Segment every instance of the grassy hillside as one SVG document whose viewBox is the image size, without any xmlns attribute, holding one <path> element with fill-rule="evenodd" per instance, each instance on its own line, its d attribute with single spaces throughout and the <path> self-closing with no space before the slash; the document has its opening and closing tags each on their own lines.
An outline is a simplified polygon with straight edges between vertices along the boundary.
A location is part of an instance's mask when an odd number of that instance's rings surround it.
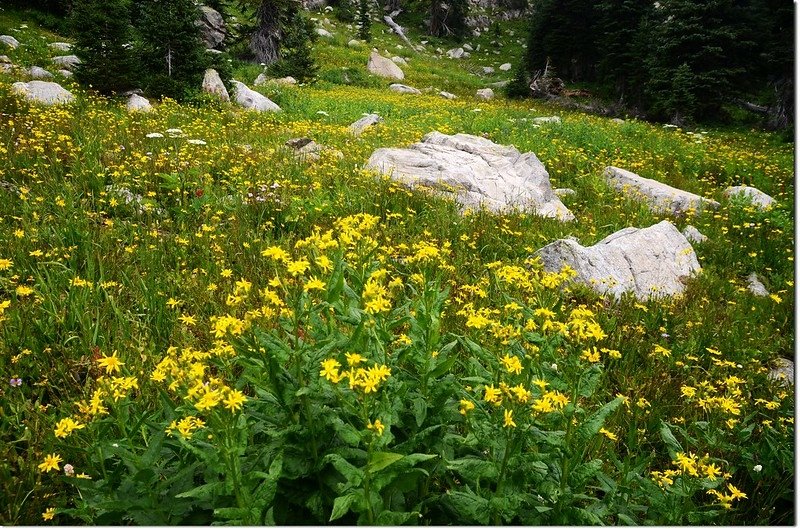
<svg viewBox="0 0 800 529">
<path fill-rule="evenodd" d="M 794 518 L 794 389 L 767 377 L 778 357 L 794 357 L 794 146 L 756 130 L 684 130 L 636 121 L 616 122 L 526 101 L 478 101 L 473 92 L 509 74 L 480 75 L 480 68 L 513 60 L 513 36 L 497 51 L 457 61 L 408 50 L 376 24 L 374 46 L 409 59 L 405 83 L 431 93 L 401 96 L 387 90 L 388 82 L 365 74 L 369 47 L 351 48 L 345 26 L 328 27 L 336 37 L 316 43 L 321 81 L 309 86 L 258 88 L 284 109 L 278 114 L 255 114 L 206 100 L 187 105 L 163 100 L 149 114 L 128 114 L 123 101 L 100 98 L 59 77 L 79 101 L 64 107 L 34 107 L 9 93 L 20 73 L 0 74 L 0 369 L 0 452 L 3 524 L 111 524 L 308 523 L 431 524 L 787 524 Z M 568 281 L 568 273 L 548 274 L 530 256 L 537 248 L 570 235 L 587 246 L 622 228 L 649 226 L 665 218 L 609 189 L 600 176 L 610 164 L 722 202 L 720 209 L 692 218 L 669 218 L 680 229 L 691 223 L 710 239 L 693 246 L 704 269 L 680 297 L 643 302 L 607 299 Z M 460 213 L 453 201 L 423 190 L 412 190 L 362 169 L 375 148 L 409 146 L 431 131 L 475 134 L 537 154 L 549 172 L 552 185 L 577 191 L 564 201 L 577 218 L 568 224 L 527 214 Z M 12 34 L 23 44 L 16 50 L 0 48 L 17 66 L 50 66 L 48 43 L 65 38 L 48 33 L 18 12 L 0 12 L 0 34 Z M 769 212 L 722 196 L 727 185 L 755 185 L 779 201 Z M 313 163 L 297 160 L 283 143 L 303 135 L 337 151 Z M 384 122 L 355 138 L 347 126 L 368 111 L 382 115 Z M 748 274 L 756 271 L 772 295 L 756 298 L 746 288 Z M 236 78 L 251 84 L 261 68 L 236 63 Z M 559 114 L 562 123 L 535 125 L 531 118 Z M 440 98 L 439 89 L 459 95 L 453 102 Z M 487 49 L 492 36 L 469 40 Z"/>
</svg>

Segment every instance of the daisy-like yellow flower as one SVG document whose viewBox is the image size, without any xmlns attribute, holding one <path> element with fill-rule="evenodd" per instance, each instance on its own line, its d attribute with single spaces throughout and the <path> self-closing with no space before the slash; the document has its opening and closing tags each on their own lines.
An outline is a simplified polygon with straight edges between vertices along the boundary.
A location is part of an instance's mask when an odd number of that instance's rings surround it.
<svg viewBox="0 0 800 529">
<path fill-rule="evenodd" d="M 357 353 L 346 353 L 345 355 L 349 366 L 355 366 L 367 360 L 361 355 Z"/>
<path fill-rule="evenodd" d="M 179 320 L 184 324 L 188 326 L 192 326 L 196 325 L 197 322 L 195 317 L 191 315 L 187 315 L 185 314 L 180 316 L 179 315 Z"/>
<path fill-rule="evenodd" d="M 237 390 L 229 391 L 224 401 L 224 406 L 232 412 L 236 411 L 242 408 L 243 404 L 248 400 L 244 394 Z"/>
<path fill-rule="evenodd" d="M 322 369 L 320 371 L 320 376 L 325 378 L 330 381 L 335 383 L 340 380 L 340 373 L 338 368 L 342 365 L 335 359 L 326 359 L 321 362 Z"/>
<path fill-rule="evenodd" d="M 55 508 L 53 507 L 48 507 L 42 514 L 42 516 L 43 520 L 48 521 L 53 519 L 56 513 Z"/>
<path fill-rule="evenodd" d="M 471 401 L 465 399 L 461 399 L 460 402 L 459 409 L 459 413 L 463 415 L 466 415 L 467 413 L 475 408 L 475 404 Z"/>
<path fill-rule="evenodd" d="M 106 370 L 106 374 L 117 373 L 121 372 L 121 366 L 126 365 L 122 362 L 121 362 L 117 356 L 117 352 L 115 350 L 111 357 L 104 355 L 102 359 L 97 360 L 98 365 Z"/>
<path fill-rule="evenodd" d="M 0 259 L 0 271 L 9 269 L 13 265 L 13 261 L 10 259 Z"/>
<path fill-rule="evenodd" d="M 519 374 L 522 372 L 523 368 L 522 364 L 517 356 L 513 356 L 506 354 L 501 360 L 504 366 L 509 373 Z"/>
<path fill-rule="evenodd" d="M 505 410 L 504 411 L 504 421 L 503 426 L 506 427 L 515 427 L 518 425 L 514 422 L 513 417 L 513 410 L 507 409 Z"/>
<path fill-rule="evenodd" d="M 367 425 L 367 430 L 374 430 L 377 435 L 381 436 L 386 426 L 379 420 L 381 419 L 377 419 L 373 422 L 369 422 Z"/>
<path fill-rule="evenodd" d="M 496 388 L 492 385 L 491 385 L 484 388 L 484 400 L 497 406 L 501 404 L 502 400 L 502 395 L 500 389 Z"/>
<path fill-rule="evenodd" d="M 56 424 L 55 433 L 56 437 L 63 438 L 68 436 L 71 432 L 75 430 L 84 428 L 86 426 L 78 422 L 69 417 L 63 419 Z"/>
<path fill-rule="evenodd" d="M 39 470 L 43 472 L 47 472 L 51 470 L 60 470 L 59 464 L 62 460 L 61 456 L 57 454 L 53 453 L 46 456 L 43 462 L 38 465 Z"/>
<path fill-rule="evenodd" d="M 617 441 L 618 437 L 612 432 L 604 428 L 599 429 L 599 433 L 603 435 L 609 439 L 613 441 Z"/>
<path fill-rule="evenodd" d="M 325 286 L 324 282 L 315 277 L 313 277 L 307 281 L 304 286 L 304 291 L 308 292 L 312 290 L 324 290 Z"/>
</svg>

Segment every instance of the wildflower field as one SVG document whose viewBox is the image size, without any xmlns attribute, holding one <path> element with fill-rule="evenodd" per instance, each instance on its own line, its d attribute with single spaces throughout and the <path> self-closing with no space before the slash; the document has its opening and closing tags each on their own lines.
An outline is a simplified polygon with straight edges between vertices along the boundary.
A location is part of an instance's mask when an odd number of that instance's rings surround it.
<svg viewBox="0 0 800 529">
<path fill-rule="evenodd" d="M 10 94 L 13 76 L 0 73 L 0 494 L 0 524 L 311 524 L 738 525 L 792 524 L 794 520 L 794 386 L 768 375 L 780 357 L 794 359 L 794 147 L 773 134 L 745 129 L 684 130 L 629 120 L 622 123 L 525 101 L 477 101 L 469 84 L 438 85 L 459 95 L 456 100 L 391 93 L 382 86 L 342 86 L 333 82 L 342 68 L 363 69 L 367 56 L 333 40 L 314 51 L 329 59 L 317 85 L 259 88 L 284 110 L 275 114 L 248 113 L 210 100 L 158 103 L 152 113 L 126 113 L 123 102 L 98 97 L 64 81 L 79 101 L 67 106 L 35 107 Z M 549 172 L 553 187 L 571 187 L 578 193 L 563 200 L 577 218 L 569 224 L 524 213 L 460 212 L 457 204 L 421 189 L 413 190 L 361 169 L 375 148 L 407 146 L 432 131 L 475 134 L 537 154 Z M 572 236 L 587 246 L 624 227 L 648 227 L 663 219 L 695 226 L 710 239 L 693 245 L 703 269 L 681 296 L 643 301 L 607 298 L 570 282 L 570 269 L 548 274 L 531 254 L 556 239 Z M 720 201 L 720 208 L 689 219 L 661 216 L 611 190 L 600 176 L 608 164 Z M 53 36 L 0 16 L 0 30 L 32 44 L 7 53 L 16 62 L 33 64 Z M 465 79 L 464 65 L 419 58 L 422 68 L 407 68 L 409 84 L 424 86 L 440 78 Z M 778 201 L 767 212 L 721 195 L 727 185 L 755 185 Z M 323 151 L 319 162 L 299 161 L 283 143 L 303 135 L 345 154 Z M 369 111 L 385 121 L 354 138 L 347 126 Z M 746 289 L 748 274 L 756 271 L 772 295 L 757 298 Z M 555 114 L 563 123 L 534 125 L 530 118 Z M 250 84 L 257 72 L 241 66 L 238 75 Z"/>
</svg>

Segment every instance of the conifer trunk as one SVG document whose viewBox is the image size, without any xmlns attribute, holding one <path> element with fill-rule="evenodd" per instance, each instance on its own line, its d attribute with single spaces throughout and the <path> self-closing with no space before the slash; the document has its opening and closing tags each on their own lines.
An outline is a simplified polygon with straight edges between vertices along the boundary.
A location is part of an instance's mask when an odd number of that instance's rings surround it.
<svg viewBox="0 0 800 529">
<path fill-rule="evenodd" d="M 250 48 L 255 56 L 256 60 L 267 65 L 274 63 L 280 59 L 280 22 L 279 17 L 280 15 L 278 3 L 273 0 L 263 0 L 260 5 L 257 12 L 258 26 L 251 39 Z"/>
</svg>

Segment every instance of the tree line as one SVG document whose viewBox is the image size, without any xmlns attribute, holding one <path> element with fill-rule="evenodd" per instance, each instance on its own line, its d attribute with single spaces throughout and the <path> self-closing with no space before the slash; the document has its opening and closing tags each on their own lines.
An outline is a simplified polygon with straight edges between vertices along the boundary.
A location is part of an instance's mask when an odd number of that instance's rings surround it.
<svg viewBox="0 0 800 529">
<path fill-rule="evenodd" d="M 794 3 L 786 0 L 533 0 L 526 52 L 510 90 L 511 95 L 530 95 L 529 82 L 547 68 L 549 76 L 558 76 L 569 83 L 590 83 L 622 107 L 654 119 L 681 123 L 724 120 L 734 105 L 764 114 L 771 128 L 792 127 L 794 118 Z"/>
</svg>

